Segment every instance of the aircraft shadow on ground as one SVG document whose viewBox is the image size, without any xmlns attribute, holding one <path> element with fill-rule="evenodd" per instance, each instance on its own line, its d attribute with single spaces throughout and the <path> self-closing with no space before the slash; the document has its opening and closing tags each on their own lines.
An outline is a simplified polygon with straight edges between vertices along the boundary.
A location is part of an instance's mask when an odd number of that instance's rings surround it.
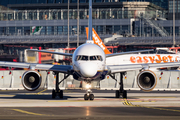
<svg viewBox="0 0 180 120">
<path fill-rule="evenodd" d="M 84 99 L 84 95 L 83 94 L 81 98 L 81 96 L 75 97 L 77 96 L 63 96 L 63 99 L 62 99 L 57 96 L 56 97 L 55 99 L 52 99 L 52 96 L 50 95 L 16 95 L 12 97 L 6 97 L 4 96 L 0 97 L 0 99 L 28 99 L 41 100 L 66 100 L 74 98 Z M 124 99 L 122 97 L 118 98 L 105 96 L 95 96 L 95 99 Z M 137 96 L 136 98 L 134 97 L 129 97 L 126 99 L 137 99 Z"/>
<path fill-rule="evenodd" d="M 79 97 L 65 96 L 63 96 L 63 99 L 60 99 L 57 95 L 55 99 L 52 99 L 52 96 L 50 95 L 16 95 L 12 97 L 3 97 L 5 96 L 1 97 L 0 98 L 1 99 L 30 99 L 41 100 L 67 100 L 69 98 L 79 98 Z"/>
</svg>

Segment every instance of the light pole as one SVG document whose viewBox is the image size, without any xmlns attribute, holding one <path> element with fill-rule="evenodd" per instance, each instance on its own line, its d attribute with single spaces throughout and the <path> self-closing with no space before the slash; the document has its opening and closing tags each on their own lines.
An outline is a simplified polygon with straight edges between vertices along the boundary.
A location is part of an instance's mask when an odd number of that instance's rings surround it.
<svg viewBox="0 0 180 120">
<path fill-rule="evenodd" d="M 69 48 L 69 0 L 68 1 L 68 43 L 67 48 Z M 69 50 L 68 51 L 69 53 Z"/>
<path fill-rule="evenodd" d="M 79 45 L 79 0 L 77 0 L 77 48 Z"/>
<path fill-rule="evenodd" d="M 173 46 L 174 48 L 176 44 L 175 37 L 175 0 L 173 0 Z"/>
</svg>

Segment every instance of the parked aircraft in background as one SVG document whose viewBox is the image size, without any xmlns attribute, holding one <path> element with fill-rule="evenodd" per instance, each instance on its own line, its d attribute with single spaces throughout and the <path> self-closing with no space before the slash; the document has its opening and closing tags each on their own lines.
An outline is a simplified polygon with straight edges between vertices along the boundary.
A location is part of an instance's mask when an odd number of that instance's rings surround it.
<svg viewBox="0 0 180 120">
<path fill-rule="evenodd" d="M 108 57 L 106 60 L 106 64 L 109 65 L 128 64 L 132 64 L 143 63 L 160 63 L 175 62 L 179 62 L 180 60 L 180 54 L 176 54 L 175 52 L 168 50 L 168 48 L 157 48 L 158 52 L 159 53 L 153 54 L 131 54 L 116 56 L 112 57 Z M 104 53 L 108 55 L 108 54 L 112 54 L 111 53 L 106 47 L 101 39 L 98 35 L 96 31 L 95 31 L 93 27 L 92 29 L 93 39 L 94 43 L 101 47 L 104 51 Z M 88 27 L 86 27 L 86 33 L 88 37 Z"/>
<path fill-rule="evenodd" d="M 91 91 L 90 88 L 91 81 L 102 80 L 106 77 L 106 75 L 114 76 L 112 75 L 116 73 L 121 73 L 120 82 L 120 86 L 119 90 L 116 91 L 116 98 L 119 98 L 121 95 L 123 98 L 127 98 L 127 92 L 128 91 L 124 90 L 123 83 L 123 76 L 127 71 L 134 70 L 139 70 L 139 73 L 137 77 L 137 83 L 140 88 L 145 91 L 150 91 L 154 89 L 156 85 L 157 81 L 157 78 L 155 73 L 151 71 L 152 68 L 171 67 L 179 67 L 180 63 L 178 62 L 149 63 L 147 62 L 146 64 L 142 63 L 136 63 L 130 64 L 119 60 L 116 64 L 115 60 L 110 63 L 108 62 L 112 57 L 112 61 L 114 56 L 120 56 L 128 54 L 150 51 L 149 50 L 135 51 L 130 52 L 112 53 L 105 54 L 104 50 L 93 42 L 92 39 L 92 0 L 89 0 L 89 25 L 88 39 L 85 44 L 83 44 L 77 48 L 73 54 L 67 53 L 54 52 L 50 51 L 36 50 L 31 49 L 31 51 L 39 52 L 43 52 L 67 56 L 72 57 L 72 65 L 61 65 L 39 64 L 24 63 L 12 62 L 8 62 L 0 61 L 0 66 L 3 66 L 19 68 L 28 68 L 29 70 L 24 73 L 22 77 L 22 85 L 23 85 L 25 89 L 32 91 L 36 90 L 40 87 L 41 83 L 41 74 L 37 71 L 39 70 L 54 71 L 56 74 L 56 83 L 55 90 L 52 91 L 52 98 L 54 98 L 58 96 L 63 99 L 63 91 L 59 89 L 59 84 L 63 81 L 69 76 L 72 75 L 74 79 L 82 81 L 84 81 L 89 84 L 88 85 L 87 92 L 84 96 L 84 100 L 89 100 L 87 99 L 94 100 L 94 96 Z M 60 82 L 59 80 L 59 73 L 64 73 L 64 77 Z"/>
</svg>

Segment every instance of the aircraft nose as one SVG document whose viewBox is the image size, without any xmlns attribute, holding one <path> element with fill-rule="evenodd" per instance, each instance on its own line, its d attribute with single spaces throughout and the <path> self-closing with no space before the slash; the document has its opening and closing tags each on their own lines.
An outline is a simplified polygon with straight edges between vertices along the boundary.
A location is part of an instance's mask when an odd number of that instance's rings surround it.
<svg viewBox="0 0 180 120">
<path fill-rule="evenodd" d="M 84 77 L 92 77 L 96 75 L 97 71 L 97 65 L 92 63 L 84 63 L 80 65 L 80 72 L 83 76 Z"/>
</svg>

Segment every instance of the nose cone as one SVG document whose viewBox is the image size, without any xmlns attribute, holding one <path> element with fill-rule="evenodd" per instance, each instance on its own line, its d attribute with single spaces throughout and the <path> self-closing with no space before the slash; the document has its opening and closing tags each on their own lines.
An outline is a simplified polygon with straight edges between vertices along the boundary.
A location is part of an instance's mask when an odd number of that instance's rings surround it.
<svg viewBox="0 0 180 120">
<path fill-rule="evenodd" d="M 84 63 L 80 65 L 80 73 L 81 73 L 83 77 L 94 77 L 96 75 L 97 71 L 97 65 L 92 63 Z"/>
</svg>

